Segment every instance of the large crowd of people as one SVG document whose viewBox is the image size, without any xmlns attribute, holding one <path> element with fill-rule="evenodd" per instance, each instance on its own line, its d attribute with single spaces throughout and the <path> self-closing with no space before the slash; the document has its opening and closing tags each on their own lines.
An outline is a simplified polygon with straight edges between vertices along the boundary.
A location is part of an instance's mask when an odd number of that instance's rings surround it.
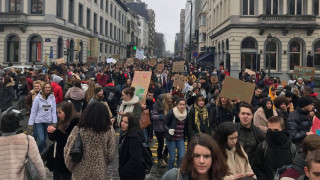
<svg viewBox="0 0 320 180">
<path fill-rule="evenodd" d="M 0 116 L 2 136 L 0 138 L 0 179 L 24 179 L 30 170 L 27 166 L 26 159 L 31 159 L 37 173 L 37 179 L 46 179 L 45 167 L 52 171 L 54 180 L 89 179 L 108 180 L 108 168 L 114 159 L 117 151 L 119 155 L 118 173 L 121 180 L 144 180 L 151 168 L 146 159 L 153 154 L 148 153 L 148 147 L 156 139 L 158 144 L 153 164 L 157 164 L 158 168 L 167 168 L 167 172 L 163 175 L 162 180 L 226 180 L 249 179 L 268 180 L 279 179 L 320 180 L 320 135 L 311 130 L 315 118 L 320 117 L 320 102 L 313 80 L 305 81 L 301 78 L 295 79 L 291 76 L 285 85 L 279 77 L 269 77 L 262 69 L 250 75 L 244 70 L 239 73 L 238 79 L 256 85 L 250 102 L 242 101 L 240 97 L 234 99 L 219 96 L 226 76 L 230 76 L 229 70 L 221 67 L 208 69 L 192 64 L 185 63 L 185 73 L 175 73 L 172 69 L 173 60 L 165 61 L 163 70 L 150 66 L 145 60 L 129 64 L 123 63 L 122 67 L 112 64 L 58 64 L 45 65 L 41 68 L 10 69 L 5 71 L 0 65 Z M 151 77 L 144 102 L 135 93 L 136 87 L 131 86 L 136 71 L 152 71 Z M 174 85 L 174 74 L 184 75 L 187 80 L 183 87 Z M 24 117 L 28 117 L 28 135 L 22 133 L 19 123 Z M 146 126 L 141 124 L 146 118 L 151 122 Z"/>
</svg>

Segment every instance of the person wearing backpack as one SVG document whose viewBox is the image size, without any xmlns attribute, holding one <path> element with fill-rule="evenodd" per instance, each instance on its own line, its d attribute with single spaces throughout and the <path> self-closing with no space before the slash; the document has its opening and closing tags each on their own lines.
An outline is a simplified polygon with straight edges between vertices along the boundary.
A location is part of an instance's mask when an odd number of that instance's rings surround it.
<svg viewBox="0 0 320 180">
<path fill-rule="evenodd" d="M 292 163 L 298 148 L 293 144 L 291 138 L 290 133 L 284 130 L 285 126 L 284 121 L 281 117 L 275 116 L 269 118 L 267 124 L 268 129 L 266 135 L 266 140 L 258 145 L 255 158 L 252 167 L 259 180 L 267 180 L 274 179 L 274 177 L 277 173 L 278 169 L 288 165 Z"/>
<path fill-rule="evenodd" d="M 142 160 L 144 151 L 143 146 L 143 138 L 142 131 L 140 128 L 139 121 L 136 117 L 134 113 L 125 113 L 121 119 L 121 128 L 122 134 L 119 141 L 119 165 L 118 169 L 119 175 L 121 180 L 143 180 L 145 177 L 145 168 Z"/>
<path fill-rule="evenodd" d="M 117 107 L 119 104 L 121 96 L 121 94 L 117 87 L 113 84 L 112 79 L 108 79 L 107 82 L 106 86 L 103 88 L 104 100 L 105 101 L 107 102 L 109 106 L 113 116 L 116 116 L 117 114 Z"/>
</svg>

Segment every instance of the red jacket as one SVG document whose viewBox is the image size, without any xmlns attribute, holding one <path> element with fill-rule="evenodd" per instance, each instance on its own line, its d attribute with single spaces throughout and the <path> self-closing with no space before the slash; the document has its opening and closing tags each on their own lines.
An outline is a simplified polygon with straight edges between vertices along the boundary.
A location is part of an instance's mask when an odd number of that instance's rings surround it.
<svg viewBox="0 0 320 180">
<path fill-rule="evenodd" d="M 33 89 L 33 80 L 30 78 L 26 78 L 28 86 L 29 91 Z"/>
<path fill-rule="evenodd" d="M 110 78 L 109 75 L 105 74 L 104 75 L 100 77 L 101 84 L 99 84 L 103 87 L 105 87 L 107 83 L 107 80 Z"/>
<path fill-rule="evenodd" d="M 59 86 L 59 84 L 55 82 L 51 82 L 51 86 L 52 86 L 56 102 L 56 104 L 58 104 L 62 102 L 63 100 L 63 92 L 61 86 Z"/>
</svg>

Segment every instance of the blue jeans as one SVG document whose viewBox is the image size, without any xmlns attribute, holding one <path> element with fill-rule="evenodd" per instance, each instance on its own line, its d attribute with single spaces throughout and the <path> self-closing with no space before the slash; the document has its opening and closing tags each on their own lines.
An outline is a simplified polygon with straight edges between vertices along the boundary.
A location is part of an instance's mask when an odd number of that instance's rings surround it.
<svg viewBox="0 0 320 180">
<path fill-rule="evenodd" d="M 48 136 L 47 131 L 47 129 L 49 125 L 49 123 L 34 123 L 33 135 L 37 143 L 40 154 L 45 148 L 46 146 L 46 141 Z"/>
<path fill-rule="evenodd" d="M 116 86 L 120 92 L 121 94 L 124 86 L 124 85 L 125 84 L 119 84 Z"/>
<path fill-rule="evenodd" d="M 180 167 L 180 164 L 182 160 L 185 153 L 185 146 L 183 138 L 182 140 L 174 141 L 173 140 L 171 141 L 166 140 L 166 142 L 168 150 L 169 155 L 168 170 L 174 168 L 174 165 L 176 153 L 176 148 L 178 153 L 177 161 L 178 159 L 177 166 L 178 167 Z"/>
<path fill-rule="evenodd" d="M 143 131 L 143 137 L 144 143 L 148 144 L 149 142 L 149 137 L 147 128 L 146 127 Z"/>
</svg>

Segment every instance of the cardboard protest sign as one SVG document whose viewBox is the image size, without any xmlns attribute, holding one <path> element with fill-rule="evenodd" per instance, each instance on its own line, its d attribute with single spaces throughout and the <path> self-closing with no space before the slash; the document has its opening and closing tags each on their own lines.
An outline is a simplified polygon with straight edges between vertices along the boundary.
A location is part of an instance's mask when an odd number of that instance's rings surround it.
<svg viewBox="0 0 320 180">
<path fill-rule="evenodd" d="M 223 97 L 228 98 L 233 100 L 238 97 L 240 98 L 240 101 L 244 101 L 250 104 L 252 99 L 253 93 L 255 89 L 255 85 L 254 83 L 250 83 L 244 82 L 240 80 L 233 78 L 229 76 L 225 76 L 225 79 L 223 85 L 222 90 L 219 96 L 219 97 Z"/>
<path fill-rule="evenodd" d="M 134 58 L 127 58 L 127 62 L 125 63 L 129 64 L 133 64 L 134 62 Z"/>
<path fill-rule="evenodd" d="M 149 66 L 154 67 L 156 65 L 157 61 L 155 58 L 151 59 L 149 62 Z"/>
<path fill-rule="evenodd" d="M 120 59 L 120 55 L 113 55 L 112 58 L 114 59 L 118 59 L 119 60 Z"/>
<path fill-rule="evenodd" d="M 184 67 L 185 62 L 183 61 L 179 61 L 181 62 L 173 62 L 173 65 L 172 72 L 185 72 Z"/>
<path fill-rule="evenodd" d="M 185 88 L 186 78 L 185 76 L 176 74 L 173 78 L 173 87 L 178 87 L 179 85 L 180 89 L 184 89 Z"/>
<path fill-rule="evenodd" d="M 319 135 L 320 137 L 320 121 L 315 115 L 313 119 L 313 123 L 312 127 L 310 131 L 314 133 L 315 134 Z"/>
<path fill-rule="evenodd" d="M 256 73 L 250 69 L 245 69 L 245 72 L 249 74 L 250 75 L 256 75 Z"/>
<path fill-rule="evenodd" d="M 294 66 L 293 77 L 295 79 L 301 78 L 306 81 L 312 81 L 310 80 L 314 77 L 315 73 L 315 68 L 309 67 L 298 66 Z"/>
<path fill-rule="evenodd" d="M 152 73 L 151 71 L 135 71 L 134 76 L 131 87 L 135 87 L 135 94 L 138 98 L 139 96 L 139 101 L 141 105 L 145 104 L 146 100 L 146 96 L 148 91 L 149 86 Z"/>
<path fill-rule="evenodd" d="M 164 68 L 164 64 L 158 64 L 157 67 L 157 69 L 155 69 L 159 72 L 162 72 Z"/>
<path fill-rule="evenodd" d="M 123 67 L 123 63 L 121 62 L 117 62 L 116 64 L 116 68 L 122 68 Z"/>
<path fill-rule="evenodd" d="M 59 58 L 61 59 L 57 59 L 56 62 L 57 65 L 61 64 L 66 63 L 65 59 L 63 58 Z"/>
</svg>

